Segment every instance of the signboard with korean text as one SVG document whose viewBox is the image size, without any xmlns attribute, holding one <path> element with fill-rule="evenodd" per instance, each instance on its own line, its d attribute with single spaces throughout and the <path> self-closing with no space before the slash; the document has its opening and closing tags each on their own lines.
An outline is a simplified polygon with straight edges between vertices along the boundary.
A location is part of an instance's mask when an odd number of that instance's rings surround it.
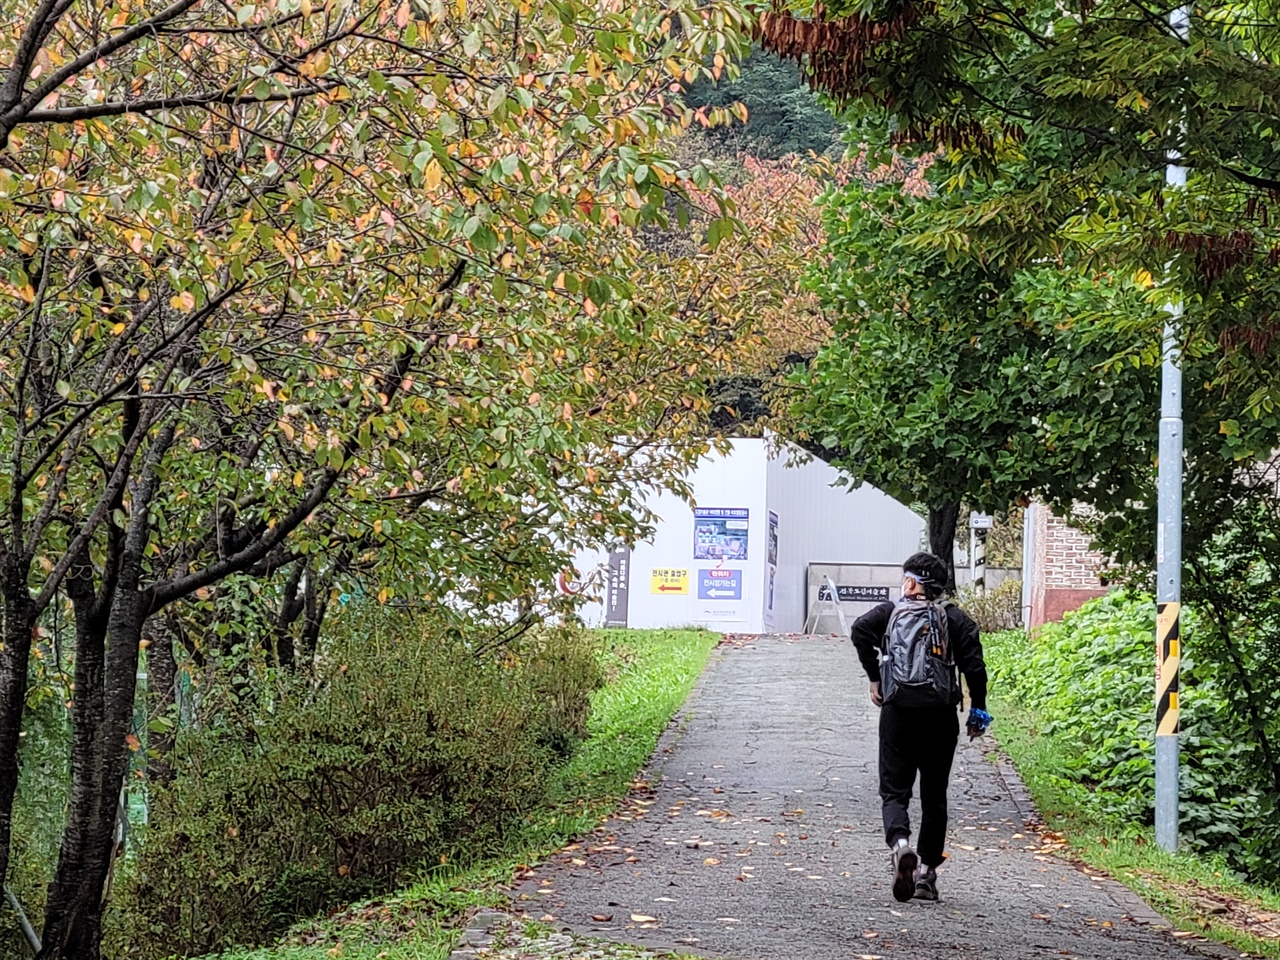
<svg viewBox="0 0 1280 960">
<path fill-rule="evenodd" d="M 842 584 L 837 586 L 838 599 L 843 602 L 882 602 L 890 599 L 890 588 L 886 586 L 874 586 L 846 585 Z M 830 590 L 826 585 L 819 587 L 818 596 L 819 601 L 825 601 L 830 599 Z"/>
<path fill-rule="evenodd" d="M 651 593 L 658 595 L 687 595 L 689 591 L 689 572 L 687 568 L 651 568 Z"/>
<path fill-rule="evenodd" d="M 698 590 L 697 595 L 699 599 L 724 600 L 741 600 L 743 591 L 743 571 L 735 569 L 715 568 L 715 569 L 698 569 Z"/>
<path fill-rule="evenodd" d="M 628 626 L 629 608 L 629 582 L 631 559 L 631 550 L 625 548 L 609 553 L 606 580 L 605 603 L 605 627 L 624 627 Z"/>
</svg>

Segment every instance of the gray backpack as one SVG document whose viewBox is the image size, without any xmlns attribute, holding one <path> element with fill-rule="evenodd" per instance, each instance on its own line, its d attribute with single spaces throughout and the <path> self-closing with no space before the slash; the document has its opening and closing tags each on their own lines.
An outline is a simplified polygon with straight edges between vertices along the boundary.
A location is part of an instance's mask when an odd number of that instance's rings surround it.
<svg viewBox="0 0 1280 960">
<path fill-rule="evenodd" d="M 949 635 L 946 602 L 905 599 L 898 603 L 890 616 L 881 657 L 881 693 L 883 702 L 910 707 L 957 706 L 961 700 L 961 691 Z"/>
</svg>

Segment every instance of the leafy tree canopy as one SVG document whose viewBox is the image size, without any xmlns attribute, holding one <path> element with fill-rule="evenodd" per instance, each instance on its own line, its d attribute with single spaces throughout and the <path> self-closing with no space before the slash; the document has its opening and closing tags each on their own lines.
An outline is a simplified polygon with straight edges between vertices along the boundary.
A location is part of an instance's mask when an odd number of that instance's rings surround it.
<svg viewBox="0 0 1280 960">
<path fill-rule="evenodd" d="M 1090 326 L 1108 310 L 1128 310 L 1159 322 L 1136 285 L 1105 276 L 1088 277 L 1062 264 L 1010 273 L 968 257 L 952 257 L 914 245 L 920 231 L 956 201 L 947 196 L 911 197 L 893 183 L 870 187 L 856 183 L 825 197 L 826 257 L 809 276 L 832 325 L 833 338 L 797 376 L 792 412 L 798 431 L 857 482 L 870 482 L 903 501 L 929 506 L 931 543 L 940 556 L 949 557 L 960 505 L 993 512 L 1046 484 L 1094 483 L 1100 475 L 1115 477 L 1118 486 L 1107 494 L 1124 500 L 1137 494 L 1130 475 L 1109 470 L 1090 445 L 1100 431 L 1108 431 L 1106 455 L 1129 458 L 1141 432 L 1131 415 L 1152 397 L 1152 377 L 1113 362 L 1114 339 L 1097 335 Z M 1093 416 L 1078 417 L 1083 392 L 1092 394 Z"/>
<path fill-rule="evenodd" d="M 1152 307 L 1176 301 L 1184 307 L 1178 342 L 1184 356 L 1190 479 L 1205 478 L 1210 485 L 1187 493 L 1202 506 L 1215 501 L 1239 464 L 1267 454 L 1277 444 L 1274 313 L 1280 244 L 1270 209 L 1279 146 L 1273 120 L 1280 79 L 1275 58 L 1275 6 L 1200 5 L 1185 40 L 1171 32 L 1165 13 L 1131 3 L 1023 6 L 961 3 L 807 7 L 802 2 L 764 15 L 765 46 L 804 60 L 819 85 L 846 104 L 849 115 L 882 150 L 946 151 L 934 182 L 947 200 L 914 226 L 910 248 L 1012 274 L 1042 263 L 1063 263 L 1144 286 Z M 1059 502 L 1078 497 L 1112 511 L 1109 536 L 1131 556 L 1149 556 L 1148 497 L 1133 494 L 1150 486 L 1149 460 L 1102 457 L 1092 478 L 1069 470 L 1050 491 Z M 1095 330 L 1112 341 L 1113 359 L 1153 369 L 1161 359 L 1160 316 L 1144 309 L 1098 312 Z M 1169 150 L 1179 151 L 1191 172 L 1185 190 L 1164 185 Z M 1155 402 L 1142 417 L 1148 449 L 1155 442 Z M 1132 478 L 1100 469 L 1132 466 Z"/>
<path fill-rule="evenodd" d="M 105 5 L 83 13 L 64 0 L 30 0 L 15 7 L 0 41 L 0 331 L 0 503 L 0 614 L 0 880 L 5 876 L 29 651 L 48 611 L 69 603 L 76 627 L 73 798 L 44 922 L 44 957 L 95 957 L 116 805 L 127 767 L 139 649 L 148 620 L 180 604 L 191 621 L 215 621 L 214 608 L 276 591 L 295 607 L 303 583 L 338 590 L 351 571 L 377 569 L 378 598 L 446 599 L 480 610 L 546 595 L 573 544 L 636 537 L 646 517 L 635 498 L 648 482 L 681 488 L 681 472 L 705 446 L 703 382 L 722 366 L 768 282 L 755 232 L 742 229 L 706 167 L 677 163 L 659 145 L 696 119 L 673 89 L 746 53 L 746 20 L 737 3 L 498 2 L 273 0 L 234 7 L 193 0 Z M 639 228 L 664 219 L 672 193 L 707 208 L 702 242 L 678 257 L 648 248 Z"/>
</svg>

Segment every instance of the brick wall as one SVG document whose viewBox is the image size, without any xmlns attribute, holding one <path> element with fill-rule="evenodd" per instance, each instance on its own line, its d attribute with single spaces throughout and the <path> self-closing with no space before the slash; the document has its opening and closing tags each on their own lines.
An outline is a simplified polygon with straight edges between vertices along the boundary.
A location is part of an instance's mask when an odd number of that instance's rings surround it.
<svg viewBox="0 0 1280 960">
<path fill-rule="evenodd" d="M 1106 594 L 1107 588 L 1101 585 L 1100 574 L 1108 564 L 1105 556 L 1090 549 L 1090 539 L 1064 519 L 1055 515 L 1042 504 L 1031 504 L 1024 519 L 1024 604 L 1028 629 L 1034 629 L 1046 622 L 1059 619 L 1067 612 L 1077 608 L 1090 599 Z"/>
</svg>

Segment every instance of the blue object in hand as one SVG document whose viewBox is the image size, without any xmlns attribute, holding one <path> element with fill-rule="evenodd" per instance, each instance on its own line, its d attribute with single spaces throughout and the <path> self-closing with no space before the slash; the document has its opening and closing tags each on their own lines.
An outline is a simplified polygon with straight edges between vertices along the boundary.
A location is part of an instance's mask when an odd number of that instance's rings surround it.
<svg viewBox="0 0 1280 960">
<path fill-rule="evenodd" d="M 985 731 L 992 722 L 992 716 L 985 710 L 973 707 L 970 712 L 966 726 L 971 736 L 975 736 Z"/>
</svg>

